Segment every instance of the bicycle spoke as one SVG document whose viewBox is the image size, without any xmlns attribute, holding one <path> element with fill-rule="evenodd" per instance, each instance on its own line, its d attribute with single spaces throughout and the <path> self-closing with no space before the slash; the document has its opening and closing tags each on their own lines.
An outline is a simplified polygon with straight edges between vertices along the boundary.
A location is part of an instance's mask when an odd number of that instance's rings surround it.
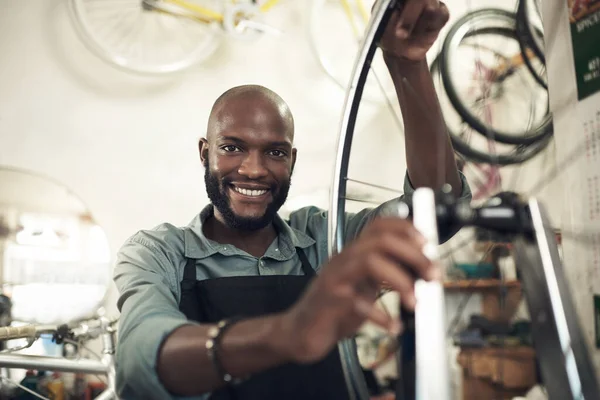
<svg viewBox="0 0 600 400">
<path fill-rule="evenodd" d="M 114 21 L 112 28 L 111 27 L 112 30 L 107 37 L 107 40 L 112 39 L 117 37 L 121 37 L 122 40 L 122 36 L 117 36 L 117 34 L 121 32 L 120 31 L 119 29 L 114 29 L 114 27 L 116 27 L 122 22 L 126 19 L 125 18 L 131 15 L 131 13 L 129 13 L 121 12 Z M 122 43 L 124 41 L 120 40 L 121 44 Z"/>
<path fill-rule="evenodd" d="M 176 20 L 177 24 L 183 27 L 183 31 L 187 40 L 188 40 L 188 43 L 193 43 L 196 39 L 188 29 L 185 29 L 189 26 L 197 26 L 197 22 L 194 21 L 187 18 L 179 18 L 175 17 L 175 22 Z M 183 50 L 183 43 L 179 43 L 180 46 Z"/>
<path fill-rule="evenodd" d="M 345 180 L 356 183 L 375 188 L 377 188 L 395 193 L 399 194 L 403 194 L 404 193 L 400 190 L 376 184 L 374 184 L 354 179 L 348 178 L 346 176 Z"/>
<path fill-rule="evenodd" d="M 113 4 L 118 4 L 119 9 L 134 8 L 141 8 L 141 2 L 136 0 L 128 2 L 128 4 L 122 4 L 125 3 L 121 0 L 99 0 L 97 1 L 87 1 L 88 5 L 98 10 L 109 8 L 114 8 Z"/>
<path fill-rule="evenodd" d="M 350 201 L 364 203 L 373 204 L 377 204 L 377 205 L 381 204 L 381 201 L 374 200 L 362 199 L 357 197 L 347 196 L 340 196 L 340 198 Z"/>
<path fill-rule="evenodd" d="M 371 68 L 370 70 L 385 100 L 387 107 L 390 112 L 398 130 L 403 132 L 404 127 L 402 122 L 399 117 L 397 112 L 385 89 L 381 79 L 375 70 L 375 69 Z"/>
</svg>

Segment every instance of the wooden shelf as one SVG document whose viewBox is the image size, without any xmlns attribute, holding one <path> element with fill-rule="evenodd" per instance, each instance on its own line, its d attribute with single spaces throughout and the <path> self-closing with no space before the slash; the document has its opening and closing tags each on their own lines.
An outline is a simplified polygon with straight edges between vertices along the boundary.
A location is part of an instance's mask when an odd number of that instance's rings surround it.
<svg viewBox="0 0 600 400">
<path fill-rule="evenodd" d="M 444 288 L 447 290 L 466 290 L 477 291 L 499 289 L 500 287 L 515 288 L 520 288 L 521 284 L 519 281 L 515 280 L 507 281 L 503 281 L 496 279 L 472 279 L 468 280 L 464 280 L 448 281 L 444 282 Z"/>
<path fill-rule="evenodd" d="M 444 288 L 448 291 L 456 291 L 479 292 L 482 297 L 482 315 L 492 321 L 509 321 L 514 315 L 521 300 L 521 284 L 518 280 L 504 281 L 496 279 L 475 279 L 471 280 L 465 280 L 449 281 L 444 283 Z M 506 296 L 503 302 L 500 301 L 500 287 L 506 288 Z"/>
</svg>

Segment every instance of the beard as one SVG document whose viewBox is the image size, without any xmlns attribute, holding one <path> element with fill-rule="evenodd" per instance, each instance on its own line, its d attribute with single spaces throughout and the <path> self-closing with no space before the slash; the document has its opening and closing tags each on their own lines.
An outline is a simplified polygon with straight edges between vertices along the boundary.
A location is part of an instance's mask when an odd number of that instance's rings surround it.
<svg viewBox="0 0 600 400">
<path fill-rule="evenodd" d="M 271 223 L 281 207 L 286 201 L 291 184 L 291 179 L 282 183 L 278 186 L 272 185 L 270 189 L 273 200 L 268 205 L 263 215 L 258 217 L 243 217 L 238 215 L 233 211 L 228 194 L 228 190 L 231 186 L 231 180 L 226 178 L 220 179 L 210 172 L 209 164 L 207 159 L 205 165 L 205 170 L 204 179 L 208 197 L 215 208 L 219 211 L 228 227 L 235 229 L 246 231 L 252 231 L 262 229 Z"/>
</svg>

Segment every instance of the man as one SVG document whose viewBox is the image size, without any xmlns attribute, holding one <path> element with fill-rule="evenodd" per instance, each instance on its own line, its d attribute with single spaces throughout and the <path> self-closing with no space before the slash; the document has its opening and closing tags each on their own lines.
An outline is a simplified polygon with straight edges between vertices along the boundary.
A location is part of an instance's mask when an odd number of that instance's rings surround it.
<svg viewBox="0 0 600 400">
<path fill-rule="evenodd" d="M 374 305 L 381 282 L 398 291 L 406 308 L 414 308 L 414 278 L 438 279 L 439 271 L 422 253 L 423 239 L 409 221 L 380 216 L 393 202 L 347 217 L 347 247 L 328 261 L 327 250 L 327 213 L 312 206 L 292 213 L 288 222 L 276 215 L 286 198 L 297 153 L 293 147 L 294 125 L 291 112 L 280 96 L 261 86 L 240 86 L 227 91 L 215 102 L 209 118 L 206 137 L 199 142 L 200 159 L 205 167 L 205 183 L 211 203 L 184 229 L 164 224 L 152 230 L 137 232 L 120 250 L 114 278 L 120 293 L 121 322 L 117 355 L 117 383 L 120 396 L 125 399 L 163 399 L 185 397 L 220 399 L 348 399 L 336 343 L 341 339 L 352 336 L 367 318 L 395 334 L 401 327 Z M 408 173 L 404 183 L 407 194 L 419 186 L 440 187 L 439 171 L 459 196 L 469 197 L 469 188 L 457 169 L 424 55 L 449 17 L 445 5 L 434 0 L 408 0 L 403 9 L 394 14 L 380 43 L 393 78 L 404 117 Z M 445 156 L 441 157 L 430 144 L 442 142 Z M 408 90 L 403 78 L 412 86 Z"/>
</svg>

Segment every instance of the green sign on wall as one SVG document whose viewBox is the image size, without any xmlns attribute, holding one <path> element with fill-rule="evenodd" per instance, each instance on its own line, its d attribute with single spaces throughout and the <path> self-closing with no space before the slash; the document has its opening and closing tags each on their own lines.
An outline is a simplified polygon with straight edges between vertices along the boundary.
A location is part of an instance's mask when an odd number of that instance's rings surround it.
<svg viewBox="0 0 600 400">
<path fill-rule="evenodd" d="M 571 32 L 578 92 L 578 99 L 581 100 L 599 91 L 600 91 L 600 0 L 568 0 Z"/>
</svg>

